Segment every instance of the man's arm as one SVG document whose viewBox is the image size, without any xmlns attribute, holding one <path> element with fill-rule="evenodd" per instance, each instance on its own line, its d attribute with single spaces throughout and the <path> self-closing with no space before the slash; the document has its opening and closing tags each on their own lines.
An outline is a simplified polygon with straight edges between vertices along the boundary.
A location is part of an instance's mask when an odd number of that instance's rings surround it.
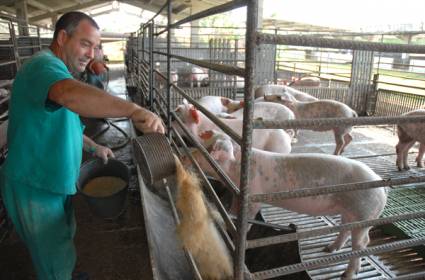
<svg viewBox="0 0 425 280">
<path fill-rule="evenodd" d="M 164 133 L 164 127 L 161 120 L 158 116 L 136 104 L 111 95 L 99 89 L 78 81 L 71 79 L 66 79 L 58 82 L 51 86 L 48 95 L 49 99 L 85 117 L 105 118 L 112 117 L 127 117 L 132 119 L 136 128 L 144 132 L 155 132 Z"/>
</svg>

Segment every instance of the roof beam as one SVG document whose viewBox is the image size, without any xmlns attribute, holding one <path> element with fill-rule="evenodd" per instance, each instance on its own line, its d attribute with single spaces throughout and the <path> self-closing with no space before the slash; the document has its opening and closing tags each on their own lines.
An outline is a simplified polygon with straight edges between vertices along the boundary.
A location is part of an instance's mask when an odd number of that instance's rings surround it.
<svg viewBox="0 0 425 280">
<path fill-rule="evenodd" d="M 72 11 L 77 10 L 79 10 L 91 7 L 96 5 L 105 3 L 105 1 L 97 0 L 93 0 L 91 1 L 66 7 L 65 8 L 55 9 L 53 11 L 37 16 L 36 16 L 29 18 L 30 23 L 31 22 L 35 22 L 49 18 L 50 18 L 55 14 L 61 14 Z"/>
<path fill-rule="evenodd" d="M 48 12 L 52 12 L 53 10 L 54 9 L 44 4 L 39 2 L 40 1 L 32 0 L 27 0 L 28 5 L 30 5 L 41 10 L 48 11 Z"/>
<path fill-rule="evenodd" d="M 0 0 L 0 5 L 2 6 L 6 6 L 10 5 L 15 4 L 15 1 L 13 0 Z"/>
</svg>

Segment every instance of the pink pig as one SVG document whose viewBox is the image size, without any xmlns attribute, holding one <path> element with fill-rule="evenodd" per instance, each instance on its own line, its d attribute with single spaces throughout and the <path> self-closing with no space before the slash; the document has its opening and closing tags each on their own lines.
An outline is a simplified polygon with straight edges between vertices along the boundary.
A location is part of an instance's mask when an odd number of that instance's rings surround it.
<svg viewBox="0 0 425 280">
<path fill-rule="evenodd" d="M 408 170 L 410 168 L 407 162 L 408 154 L 410 149 L 417 141 L 420 143 L 419 150 L 418 154 L 416 158 L 417 166 L 423 168 L 424 166 L 422 160 L 423 156 L 425 152 L 425 124 L 421 122 L 419 123 L 409 123 L 401 124 L 397 125 L 397 132 L 399 140 L 398 144 L 396 146 L 396 150 L 397 158 L 396 163 L 399 171 L 404 170 L 402 169 Z M 403 114 L 405 116 L 425 116 L 425 109 L 419 109 Z"/>
<path fill-rule="evenodd" d="M 379 176 L 367 166 L 361 162 L 342 157 L 322 154 L 298 154 L 284 155 L 260 150 L 253 148 L 252 152 L 248 186 L 250 194 L 257 194 L 293 190 L 307 187 L 312 188 L 322 186 L 381 180 Z M 378 218 L 381 214 L 386 203 L 387 195 L 384 187 L 363 190 L 328 194 L 324 195 L 303 197 L 270 202 L 274 206 L 281 207 L 289 210 L 314 216 L 323 215 L 333 215 L 340 214 L 342 223 L 348 223 Z M 211 155 L 219 164 L 236 185 L 240 185 L 241 154 L 240 147 L 233 144 L 232 140 L 226 135 L 217 131 L 207 131 L 200 135 Z M 351 233 L 353 250 L 365 249 L 369 242 L 369 227 L 353 229 Z M 342 248 L 350 236 L 350 230 L 342 230 L 336 240 L 324 249 L 331 252 Z M 344 279 L 351 279 L 360 269 L 360 258 L 352 258 L 343 276 Z M 197 150 L 192 153 L 203 170 L 213 176 L 218 177 L 207 161 Z M 253 219 L 261 207 L 261 203 L 250 203 L 247 217 Z M 233 200 L 232 212 L 235 213 L 237 200 Z M 188 160 L 184 159 L 186 165 Z"/>
<path fill-rule="evenodd" d="M 319 99 L 317 98 L 312 96 L 307 93 L 303 92 L 291 87 L 283 85 L 262 85 L 255 90 L 255 98 L 264 97 L 262 96 L 269 95 L 279 95 L 288 94 L 294 97 L 296 100 L 301 101 L 316 101 Z"/>
<path fill-rule="evenodd" d="M 358 115 L 355 111 L 345 104 L 334 100 L 329 100 L 307 101 L 304 102 L 295 100 L 293 97 L 288 98 L 282 95 L 268 95 L 264 96 L 264 101 L 275 102 L 285 105 L 294 112 L 296 119 L 332 118 L 343 117 L 357 117 Z M 342 154 L 346 146 L 352 141 L 352 137 L 350 133 L 352 130 L 352 126 L 337 126 L 335 127 L 323 127 L 319 129 L 311 128 L 311 130 L 318 131 L 333 130 L 336 144 L 334 155 L 338 155 Z"/>
<path fill-rule="evenodd" d="M 233 100 L 229 98 L 218 96 L 205 96 L 199 99 L 198 98 L 199 105 L 200 104 L 214 114 L 227 113 L 231 113 L 243 107 L 244 103 L 243 101 L 239 101 Z"/>
</svg>

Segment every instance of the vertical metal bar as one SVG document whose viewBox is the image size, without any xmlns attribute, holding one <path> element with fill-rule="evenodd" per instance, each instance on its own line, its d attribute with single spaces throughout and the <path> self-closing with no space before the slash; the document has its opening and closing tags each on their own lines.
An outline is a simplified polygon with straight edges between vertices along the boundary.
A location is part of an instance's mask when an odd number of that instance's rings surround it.
<svg viewBox="0 0 425 280">
<path fill-rule="evenodd" d="M 43 50 L 42 49 L 42 42 L 40 32 L 40 27 L 37 26 L 37 35 L 39 46 L 39 51 Z"/>
<path fill-rule="evenodd" d="M 14 26 L 12 22 L 10 20 L 9 24 L 9 28 L 10 36 L 13 46 L 13 48 L 12 52 L 14 56 L 16 62 L 16 66 L 17 70 L 19 70 L 21 65 L 20 57 L 19 55 L 18 48 L 18 44 Z"/>
<path fill-rule="evenodd" d="M 273 76 L 274 84 L 277 84 L 277 68 L 276 70 L 277 65 L 276 60 L 277 62 L 278 46 L 279 45 L 275 45 L 274 52 L 273 69 Z M 278 31 L 276 27 L 275 32 L 275 34 L 276 36 Z"/>
<path fill-rule="evenodd" d="M 240 193 L 238 201 L 239 210 L 237 222 L 238 237 L 236 241 L 236 250 L 234 266 L 235 266 L 235 279 L 243 280 L 245 262 L 245 257 L 246 235 L 248 227 L 247 223 L 248 205 L 248 198 L 249 192 L 248 188 L 251 150 L 252 142 L 252 124 L 254 95 L 253 88 L 254 71 L 256 58 L 255 54 L 257 29 L 258 11 L 258 0 L 250 0 L 247 5 L 247 23 L 246 34 L 245 75 L 244 111 L 243 120 L 243 127 L 241 153 L 242 153 L 241 166 L 240 189 Z"/>
<path fill-rule="evenodd" d="M 154 100 L 153 81 L 154 83 L 153 74 L 154 61 L 153 58 L 153 32 L 154 22 L 150 23 L 148 27 L 149 29 L 149 77 L 149 103 L 148 101 L 149 108 L 152 112 L 153 108 L 154 104 Z"/>
<path fill-rule="evenodd" d="M 171 64 L 171 56 L 170 58 L 171 50 L 171 15 L 172 11 L 171 0 L 167 0 L 167 25 L 168 29 L 167 36 L 167 125 L 168 137 L 171 141 L 172 136 L 171 127 L 171 68 L 170 70 Z"/>
</svg>

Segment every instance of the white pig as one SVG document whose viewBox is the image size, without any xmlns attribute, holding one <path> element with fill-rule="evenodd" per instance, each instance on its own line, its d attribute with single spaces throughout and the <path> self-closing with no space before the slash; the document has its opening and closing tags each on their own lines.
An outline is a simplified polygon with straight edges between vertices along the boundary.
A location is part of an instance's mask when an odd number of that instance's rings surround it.
<svg viewBox="0 0 425 280">
<path fill-rule="evenodd" d="M 208 109 L 211 113 L 215 114 L 226 113 L 231 113 L 243 107 L 244 103 L 243 101 L 239 101 L 233 100 L 229 98 L 218 96 L 205 96 L 198 99 L 199 104 Z"/>
<path fill-rule="evenodd" d="M 359 116 L 355 111 L 345 104 L 334 100 L 305 101 L 305 102 L 295 100 L 295 98 L 287 99 L 281 95 L 266 95 L 264 97 L 265 101 L 282 103 L 294 112 L 296 119 L 305 119 L 328 118 L 346 117 L 347 118 Z M 348 144 L 352 141 L 352 137 L 350 133 L 352 130 L 352 126 L 336 126 L 332 127 L 324 127 L 316 129 L 314 128 L 310 130 L 321 131 L 333 130 L 336 144 L 334 155 L 340 155 Z"/>
<path fill-rule="evenodd" d="M 259 150 L 254 148 L 251 155 L 248 189 L 250 194 L 268 193 L 331 185 L 382 180 L 379 176 L 367 166 L 361 162 L 346 158 L 322 154 L 301 154 L 283 155 Z M 323 215 L 333 215 L 340 214 L 342 224 L 379 218 L 386 203 L 387 196 L 385 188 L 374 188 L 364 190 L 334 193 L 324 195 L 287 199 L 270 202 L 274 206 L 281 207 L 289 210 L 314 216 Z M 241 150 L 227 135 L 216 131 L 207 131 L 200 135 L 211 155 L 220 165 L 233 182 L 239 186 L 240 180 Z M 352 229 L 351 233 L 353 250 L 365 249 L 369 242 L 369 227 Z M 335 241 L 324 249 L 330 252 L 341 249 L 350 236 L 350 230 L 342 230 Z M 343 279 L 351 279 L 360 269 L 360 258 L 354 258 L 349 261 L 349 265 L 343 275 Z M 203 170 L 218 179 L 217 175 L 199 151 L 195 151 L 193 154 Z M 261 207 L 261 203 L 249 203 L 248 218 L 254 218 Z M 232 212 L 236 210 L 236 200 L 233 200 Z M 187 158 L 183 162 L 188 163 Z"/>
<path fill-rule="evenodd" d="M 396 150 L 397 158 L 396 163 L 399 171 L 411 169 L 410 168 L 407 161 L 409 149 L 418 141 L 420 143 L 419 150 L 418 154 L 416 158 L 417 166 L 423 169 L 424 165 L 422 160 L 425 150 L 425 124 L 421 122 L 419 123 L 406 123 L 397 125 L 397 132 L 399 140 L 398 144 L 396 146 Z M 403 114 L 403 116 L 425 116 L 425 109 L 419 109 Z"/>
<path fill-rule="evenodd" d="M 255 98 L 264 97 L 262 96 L 269 95 L 281 95 L 286 93 L 289 94 L 299 101 L 317 101 L 318 99 L 306 93 L 293 88 L 288 86 L 280 85 L 262 85 L 255 90 Z"/>
<path fill-rule="evenodd" d="M 253 117 L 255 119 L 261 118 L 262 119 L 269 119 L 277 121 L 289 120 L 290 119 L 295 119 L 294 113 L 287 107 L 283 105 L 277 103 L 265 102 L 257 102 L 257 99 L 254 104 Z M 224 113 L 218 114 L 219 117 L 229 119 L 243 119 L 243 113 L 244 109 L 242 108 L 230 114 Z M 294 129 L 284 129 L 292 138 L 295 134 Z"/>
<path fill-rule="evenodd" d="M 266 129 L 264 130 L 253 130 L 253 137 L 252 135 L 253 146 L 257 148 L 273 152 L 286 154 L 291 152 L 291 137 L 283 129 Z M 219 129 L 212 121 L 201 112 L 196 109 L 192 104 L 185 103 L 178 106 L 175 113 L 180 117 L 183 122 L 195 137 L 198 137 L 199 133 L 206 130 Z M 242 120 L 236 119 L 221 119 L 222 121 L 240 135 L 242 135 Z"/>
</svg>

